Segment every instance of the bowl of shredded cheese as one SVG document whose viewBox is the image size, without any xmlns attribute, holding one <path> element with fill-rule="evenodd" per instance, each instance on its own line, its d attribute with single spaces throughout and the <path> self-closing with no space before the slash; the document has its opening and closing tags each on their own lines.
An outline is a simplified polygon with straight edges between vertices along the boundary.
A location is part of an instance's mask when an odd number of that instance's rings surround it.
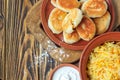
<svg viewBox="0 0 120 80">
<path fill-rule="evenodd" d="M 80 67 L 80 74 L 81 80 L 120 80 L 120 32 L 110 32 L 106 33 L 97 37 L 90 42 L 85 48 L 83 51 L 82 55 L 81 55 L 79 67 Z"/>
</svg>

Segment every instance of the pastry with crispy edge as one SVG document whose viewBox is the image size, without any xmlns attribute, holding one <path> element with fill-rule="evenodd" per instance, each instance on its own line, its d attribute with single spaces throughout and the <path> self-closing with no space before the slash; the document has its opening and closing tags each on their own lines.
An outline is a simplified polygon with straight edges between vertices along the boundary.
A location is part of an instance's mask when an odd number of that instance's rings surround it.
<svg viewBox="0 0 120 80">
<path fill-rule="evenodd" d="M 92 18 L 101 17 L 106 13 L 108 6 L 105 0 L 88 0 L 84 2 L 81 9 L 85 15 L 86 15 Z"/>
<path fill-rule="evenodd" d="M 51 4 L 55 7 L 57 7 L 56 0 L 51 0 Z"/>
<path fill-rule="evenodd" d="M 76 8 L 73 9 L 68 13 L 63 21 L 62 26 L 64 32 L 68 33 L 72 33 L 74 31 L 74 27 L 75 29 L 81 21 L 83 16 L 82 13 L 82 11 L 80 9 Z"/>
<path fill-rule="evenodd" d="M 63 32 L 63 39 L 65 43 L 72 44 L 80 40 L 80 37 L 76 30 L 75 31 L 69 34 L 70 33 Z"/>
<path fill-rule="evenodd" d="M 76 0 L 56 0 L 57 7 L 62 10 L 66 12 L 72 11 L 71 10 L 71 9 L 78 8 L 79 8 L 82 3 L 80 1 Z"/>
<path fill-rule="evenodd" d="M 93 20 L 86 16 L 84 16 L 81 22 L 76 29 L 78 33 L 81 38 L 82 39 L 86 41 L 88 41 L 92 39 L 95 35 L 96 31 L 96 27 L 94 22 L 93 21 Z"/>
<path fill-rule="evenodd" d="M 94 18 L 93 20 L 96 26 L 96 34 L 98 35 L 103 33 L 108 30 L 110 24 L 111 18 L 111 16 L 109 12 L 107 11 L 103 16 L 98 18 Z"/>
<path fill-rule="evenodd" d="M 51 12 L 49 16 L 48 23 L 48 25 L 50 29 L 53 33 L 58 34 L 62 32 L 63 31 L 62 27 L 62 23 L 64 19 L 67 14 L 68 13 L 64 12 L 61 10 L 57 8 L 54 8 Z"/>
</svg>

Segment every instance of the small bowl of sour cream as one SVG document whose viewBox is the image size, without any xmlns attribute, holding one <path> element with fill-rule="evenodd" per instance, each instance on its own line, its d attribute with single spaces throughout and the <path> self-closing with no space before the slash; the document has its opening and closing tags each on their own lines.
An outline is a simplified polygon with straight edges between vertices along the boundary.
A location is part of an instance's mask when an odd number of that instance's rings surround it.
<svg viewBox="0 0 120 80">
<path fill-rule="evenodd" d="M 50 80 L 80 80 L 79 69 L 77 66 L 70 64 L 62 64 L 58 66 L 53 69 L 50 74 L 49 79 Z"/>
</svg>

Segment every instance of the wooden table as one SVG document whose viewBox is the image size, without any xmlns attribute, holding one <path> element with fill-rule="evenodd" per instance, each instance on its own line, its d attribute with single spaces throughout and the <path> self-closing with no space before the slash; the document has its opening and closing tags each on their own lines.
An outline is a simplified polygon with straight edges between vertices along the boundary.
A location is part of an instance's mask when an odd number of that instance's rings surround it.
<svg viewBox="0 0 120 80">
<path fill-rule="evenodd" d="M 49 72 L 56 66 L 60 64 L 60 63 L 54 60 L 48 55 L 42 55 L 40 52 L 40 45 L 39 41 L 37 41 L 33 34 L 32 34 L 28 31 L 29 32 L 25 32 L 24 24 L 24 20 L 27 14 L 27 13 L 38 0 L 0 0 L 0 79 L 5 80 L 47 80 Z M 120 0 L 113 0 L 113 2 L 115 9 L 116 18 L 115 22 L 115 26 L 119 25 L 120 23 L 120 18 L 119 13 L 120 15 L 120 4 L 119 6 Z"/>
</svg>

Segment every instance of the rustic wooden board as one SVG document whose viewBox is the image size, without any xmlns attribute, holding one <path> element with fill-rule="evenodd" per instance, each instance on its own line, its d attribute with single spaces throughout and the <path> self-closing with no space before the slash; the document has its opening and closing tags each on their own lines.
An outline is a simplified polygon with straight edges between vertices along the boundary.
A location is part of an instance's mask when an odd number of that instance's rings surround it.
<svg viewBox="0 0 120 80">
<path fill-rule="evenodd" d="M 47 75 L 52 68 L 59 63 L 55 62 L 54 61 L 44 50 L 43 50 L 41 45 L 34 37 L 30 32 L 31 31 L 27 30 L 25 23 L 24 25 L 24 20 L 27 14 L 27 13 L 37 1 L 38 0 L 11 0 L 13 1 L 7 0 L 3 0 L 4 7 L 5 7 L 3 12 L 5 16 L 5 36 L 5 47 L 4 62 L 0 62 L 4 64 L 4 68 L 1 68 L 0 75 L 3 80 L 47 80 Z M 0 66 L 2 66 L 1 64 Z M 3 74 L 5 75 L 2 75 Z"/>
<path fill-rule="evenodd" d="M 24 23 L 25 19 L 26 16 L 28 12 L 36 2 L 40 1 L 38 0 L 0 0 L 0 79 L 5 80 L 47 80 L 49 72 L 56 66 L 60 64 L 60 63 L 52 59 L 42 47 L 41 43 L 38 42 L 35 37 L 28 29 Z M 116 18 L 115 22 L 115 26 L 119 25 L 120 23 L 120 18 L 119 13 L 120 15 L 120 9 L 119 4 L 120 0 L 113 0 L 113 3 L 115 7 Z"/>
</svg>

